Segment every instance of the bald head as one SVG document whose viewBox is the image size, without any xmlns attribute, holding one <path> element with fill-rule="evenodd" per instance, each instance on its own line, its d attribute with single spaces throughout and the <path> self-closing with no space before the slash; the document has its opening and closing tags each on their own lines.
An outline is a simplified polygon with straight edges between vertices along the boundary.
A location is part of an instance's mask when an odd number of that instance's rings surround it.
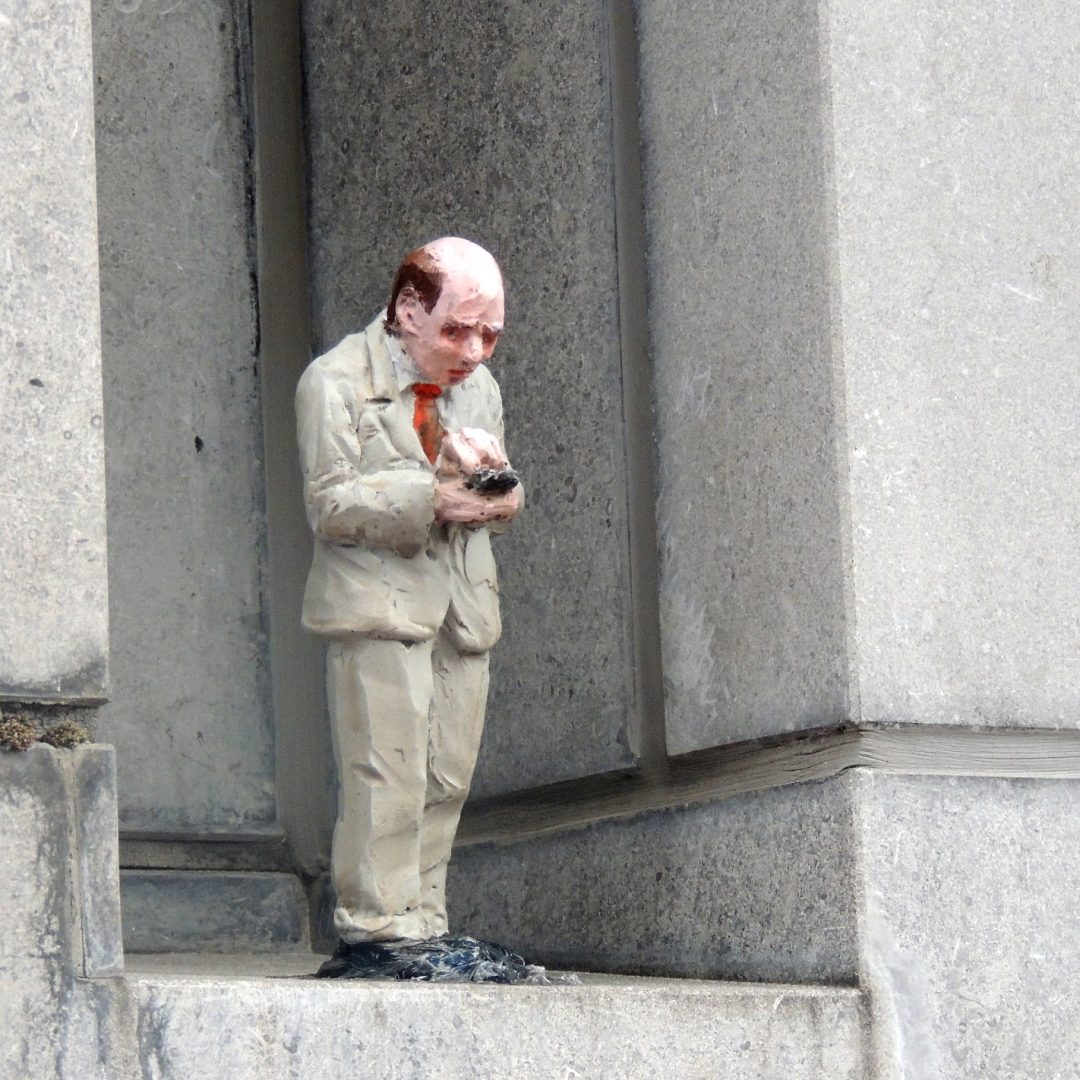
<svg viewBox="0 0 1080 1080">
<path fill-rule="evenodd" d="M 403 347 L 426 378 L 441 386 L 453 386 L 463 381 L 490 357 L 503 327 L 504 303 L 502 276 L 494 257 L 479 245 L 459 237 L 443 237 L 407 254 L 397 272 L 386 316 L 386 332 L 400 336 Z"/>
<path fill-rule="evenodd" d="M 386 330 L 392 334 L 398 333 L 398 301 L 403 296 L 414 295 L 426 312 L 430 313 L 437 304 L 447 278 L 455 278 L 461 286 L 491 294 L 502 291 L 502 276 L 494 257 L 482 247 L 464 238 L 451 236 L 439 238 L 407 253 L 396 273 L 387 307 Z"/>
<path fill-rule="evenodd" d="M 447 276 L 454 275 L 468 278 L 488 288 L 501 288 L 502 282 L 500 270 L 493 256 L 482 247 L 466 239 L 458 237 L 443 237 L 424 246 L 423 250 L 427 252 L 443 270 Z"/>
</svg>

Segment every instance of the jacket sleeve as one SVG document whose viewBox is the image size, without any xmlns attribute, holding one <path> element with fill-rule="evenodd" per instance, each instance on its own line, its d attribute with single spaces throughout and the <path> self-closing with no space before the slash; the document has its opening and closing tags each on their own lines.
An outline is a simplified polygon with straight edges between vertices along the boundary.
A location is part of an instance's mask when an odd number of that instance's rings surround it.
<svg viewBox="0 0 1080 1080">
<path fill-rule="evenodd" d="M 493 378 L 490 385 L 489 396 L 486 403 L 488 412 L 488 430 L 498 439 L 509 459 L 509 453 L 506 449 L 505 444 L 503 414 L 503 409 L 500 389 Z M 507 521 L 495 521 L 489 523 L 485 526 L 492 535 L 499 535 L 505 532 L 513 522 Z M 519 482 L 518 489 L 520 493 L 521 511 L 525 505 L 525 494 L 523 485 Z"/>
<path fill-rule="evenodd" d="M 366 449 L 349 409 L 333 380 L 314 368 L 309 368 L 299 382 L 296 398 L 299 446 L 308 521 L 316 537 L 331 543 L 390 549 L 405 557 L 414 555 L 425 546 L 434 517 L 434 475 L 417 464 L 401 458 L 373 464 L 372 471 L 358 469 Z"/>
</svg>

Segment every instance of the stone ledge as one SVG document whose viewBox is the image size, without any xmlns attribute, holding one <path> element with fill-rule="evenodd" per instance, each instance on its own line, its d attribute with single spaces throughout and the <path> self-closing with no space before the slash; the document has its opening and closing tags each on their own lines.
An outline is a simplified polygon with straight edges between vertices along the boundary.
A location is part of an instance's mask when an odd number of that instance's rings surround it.
<svg viewBox="0 0 1080 1080">
<path fill-rule="evenodd" d="M 322 957 L 295 955 L 291 957 L 143 957 L 132 963 L 125 981 L 141 1066 L 152 1064 L 161 1080 L 198 1075 L 278 1077 L 363 1074 L 404 1078 L 471 1077 L 699 1077 L 855 1080 L 867 1076 L 865 1003 L 860 992 L 838 988 L 748 985 L 610 976 L 583 976 L 580 986 L 508 987 L 458 985 L 323 983 L 294 977 L 313 970 Z"/>
<path fill-rule="evenodd" d="M 848 770 L 862 768 L 919 775 L 1005 777 L 1044 779 L 1080 779 L 1080 732 L 1068 730 L 999 729 L 912 725 L 827 728 L 730 744 L 669 759 L 664 770 L 650 775 L 616 772 L 487 799 L 471 800 L 465 809 L 456 842 L 458 847 L 487 843 L 512 843 L 648 812 L 716 802 L 769 789 L 835 777 Z"/>
</svg>

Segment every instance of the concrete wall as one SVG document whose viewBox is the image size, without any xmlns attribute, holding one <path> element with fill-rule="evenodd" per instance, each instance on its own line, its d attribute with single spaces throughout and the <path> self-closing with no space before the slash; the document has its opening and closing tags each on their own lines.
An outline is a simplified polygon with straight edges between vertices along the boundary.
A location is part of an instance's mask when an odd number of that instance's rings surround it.
<svg viewBox="0 0 1080 1080">
<path fill-rule="evenodd" d="M 1075 897 L 1080 871 L 1071 854 L 1077 842 L 1080 778 L 1039 780 L 999 777 L 903 775 L 861 767 L 834 779 L 753 793 L 708 805 L 637 816 L 502 847 L 484 843 L 461 851 L 451 869 L 450 898 L 471 927 L 552 963 L 605 970 L 804 982 L 856 983 L 869 992 L 873 1017 L 874 1063 L 867 1075 L 883 1078 L 1022 1076 L 1045 1080 L 1070 1074 L 1077 1057 Z"/>
<path fill-rule="evenodd" d="M 756 12 L 742 5 L 638 4 L 650 304 L 657 407 L 662 619 L 669 750 L 680 752 L 839 720 L 1054 728 L 1078 725 L 1080 613 L 1077 606 L 1080 371 L 1074 357 L 1080 310 L 1076 287 L 1080 240 L 1074 212 L 1078 143 L 1074 121 L 1078 82 L 1068 45 L 1077 31 L 1075 10 L 1051 0 L 1015 12 L 1006 5 L 960 4 L 939 12 L 836 0 L 825 7 L 794 0 Z"/>
<path fill-rule="evenodd" d="M 1080 867 L 1071 855 L 1078 840 L 1080 782 L 954 777 L 887 776 L 870 772 L 857 777 L 858 845 L 863 855 L 865 909 L 862 919 L 862 983 L 871 991 L 880 1075 L 910 1078 L 1016 1076 L 1042 1078 L 1068 1076 L 1080 1056 L 1080 1009 L 1073 991 L 1077 961 L 1075 899 L 1080 883 Z"/>
<path fill-rule="evenodd" d="M 1071 44 L 1080 32 L 1080 10 L 1059 0 L 1038 0 L 1021 8 L 966 0 L 939 10 L 835 1 L 828 8 L 828 61 L 834 128 L 837 215 L 836 278 L 848 423 L 845 469 L 850 475 L 853 623 L 859 717 L 868 721 L 1073 728 L 1080 724 L 1080 592 L 1080 485 L 1080 371 L 1074 346 L 1080 331 L 1080 229 L 1075 211 L 1080 169 L 1080 142 L 1075 121 L 1080 81 Z"/>
<path fill-rule="evenodd" d="M 675 753 L 840 721 L 848 715 L 841 507 L 828 274 L 830 215 L 826 102 L 820 80 L 818 4 L 795 0 L 765 6 L 646 1 L 639 4 L 640 82 L 651 332 L 658 452 L 661 617 L 668 749 Z"/>
<path fill-rule="evenodd" d="M 0 24 L 0 95 L 5 103 L 0 129 L 4 166 L 0 173 L 0 371 L 0 520 L 4 521 L 0 560 L 0 698 L 95 702 L 108 693 L 108 636 L 102 413 L 94 175 L 94 131 L 89 8 L 82 0 L 49 3 L 33 0 Z"/>
<path fill-rule="evenodd" d="M 562 968 L 716 979 L 771 980 L 776 982 L 854 984 L 858 977 L 856 854 L 853 845 L 853 812 L 847 783 L 832 781 L 748 794 L 712 804 L 638 815 L 514 843 L 469 845 L 455 853 L 448 880 L 448 896 L 454 921 L 479 937 L 500 941 L 543 963 Z"/>
<path fill-rule="evenodd" d="M 263 605 L 264 524 L 256 312 L 254 304 L 249 123 L 244 76 L 246 6 L 101 2 L 93 4 L 97 126 L 114 693 L 101 715 L 99 734 L 118 748 L 122 824 L 126 831 L 159 834 L 257 833 L 275 825 L 274 770 Z"/>
</svg>

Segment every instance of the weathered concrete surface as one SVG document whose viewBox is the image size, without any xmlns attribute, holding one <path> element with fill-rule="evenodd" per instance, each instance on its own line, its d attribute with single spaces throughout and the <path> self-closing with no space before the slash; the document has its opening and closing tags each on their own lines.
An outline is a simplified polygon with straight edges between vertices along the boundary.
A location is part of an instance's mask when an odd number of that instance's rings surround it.
<svg viewBox="0 0 1080 1080">
<path fill-rule="evenodd" d="M 854 778 L 864 890 L 861 938 L 862 976 L 874 1006 L 878 1075 L 912 1080 L 940 1076 L 962 1080 L 1012 1076 L 1043 1080 L 1072 1075 L 1080 1058 L 1080 1005 L 1076 993 L 1076 972 L 1080 964 L 1076 899 L 1080 891 L 1080 866 L 1073 854 L 1080 848 L 1080 780 L 1056 781 L 890 776 L 868 770 Z"/>
<path fill-rule="evenodd" d="M 25 753 L 0 752 L 0 865 L 6 869 L 0 877 L 0 964 L 10 959 L 47 962 L 86 976 L 105 976 L 123 971 L 117 857 L 118 850 L 114 755 L 111 747 L 90 745 L 62 752 L 38 743 Z"/>
<path fill-rule="evenodd" d="M 482 8 L 411 0 L 391 6 L 317 0 L 303 5 L 310 175 L 312 298 L 318 349 L 361 327 L 386 301 L 394 268 L 407 247 L 448 232 L 464 234 L 494 252 L 504 268 L 507 287 L 507 332 L 491 363 L 505 402 L 508 452 L 524 479 L 528 509 L 496 546 L 501 573 L 505 635 L 493 654 L 492 695 L 474 790 L 486 794 L 620 767 L 633 761 L 632 660 L 615 247 L 606 10 L 598 0 L 520 3 Z"/>
<path fill-rule="evenodd" d="M 786 0 L 768 5 L 696 4 L 647 0 L 639 5 L 641 116 L 659 483 L 660 591 L 668 749 L 675 753 L 839 721 L 848 711 L 841 514 L 827 262 L 830 224 L 825 105 L 818 60 L 818 5 L 807 0 Z"/>
<path fill-rule="evenodd" d="M 0 864 L 5 870 L 0 876 L 0 958 L 4 961 L 17 960 L 63 963 L 73 946 L 69 906 L 71 848 L 69 799 L 71 794 L 58 752 L 39 745 L 24 753 L 0 752 Z"/>
<path fill-rule="evenodd" d="M 0 1029 L 5 1034 L 0 1041 L 0 1075 L 9 1080 L 21 1077 L 47 1078 L 60 1075 L 57 1065 L 57 1048 L 61 1041 L 61 1018 L 59 994 L 63 993 L 65 982 L 57 963 L 31 959 L 4 957 L 0 962 Z"/>
<path fill-rule="evenodd" d="M 308 939 L 306 895 L 298 878 L 290 874 L 276 873 L 154 870 L 126 870 L 121 873 L 121 890 L 124 913 L 124 947 L 132 953 L 206 952 L 253 952 L 306 946 Z"/>
<path fill-rule="evenodd" d="M 94 11 L 98 167 L 112 617 L 113 701 L 101 714 L 99 735 L 117 745 L 123 829 L 155 833 L 260 832 L 274 823 L 274 761 L 265 666 L 266 648 L 261 594 L 264 545 L 260 419 L 252 271 L 246 105 L 239 79 L 242 36 L 234 21 L 243 6 L 96 1 Z"/>
<path fill-rule="evenodd" d="M 405 1078 L 627 1077 L 750 1078 L 857 1080 L 867 1076 L 862 996 L 851 990 L 725 985 L 682 981 L 594 978 L 579 986 L 540 987 L 326 984 L 277 979 L 170 973 L 142 972 L 128 981 L 136 1008 L 141 1066 L 164 1080 L 208 1073 L 220 1077 L 258 1076 L 266 1079 L 348 1073 Z M 267 970 L 285 974 L 280 964 Z"/>
<path fill-rule="evenodd" d="M 82 942 L 82 958 L 76 973 L 88 977 L 102 977 L 121 973 L 124 963 L 121 924 L 121 898 L 118 874 L 119 850 L 116 768 L 115 752 L 111 746 L 93 746 L 70 752 L 61 752 L 61 762 L 69 773 L 73 799 L 71 807 L 75 871 L 73 901 L 79 917 L 79 930 Z"/>
<path fill-rule="evenodd" d="M 66 1071 L 63 1031 L 78 992 L 75 975 L 117 974 L 122 968 L 116 863 L 101 867 L 92 848 L 116 852 L 115 792 L 106 779 L 112 774 L 112 748 L 91 746 L 72 751 L 59 751 L 39 745 L 24 753 L 0 752 L 0 1020 L 0 1077 L 40 1077 L 78 1075 Z"/>
<path fill-rule="evenodd" d="M 655 813 L 501 848 L 485 844 L 459 851 L 451 865 L 450 904 L 460 928 L 506 942 L 536 961 L 620 970 L 809 981 L 859 982 L 873 1004 L 874 1077 L 911 1079 L 1021 1076 L 1044 1080 L 1070 1075 L 1080 1055 L 1080 1009 L 1074 991 L 1080 866 L 1071 855 L 1080 845 L 1080 781 L 901 775 L 860 767 L 831 780 L 742 796 L 690 810 Z"/>
<path fill-rule="evenodd" d="M 670 749 L 680 751 L 835 719 L 1005 726 L 1076 727 L 1079 723 L 1080 568 L 1079 379 L 1074 343 L 1080 330 L 1080 229 L 1073 206 L 1080 175 L 1080 136 L 1074 123 L 1080 78 L 1070 46 L 1080 28 L 1080 13 L 1062 0 L 1042 0 L 1019 11 L 969 0 L 939 9 L 789 0 L 767 7 L 640 4 L 642 112 L 660 471 L 661 590 Z"/>
<path fill-rule="evenodd" d="M 4 526 L 0 552 L 0 697 L 45 700 L 98 700 L 108 691 L 108 643 L 105 511 L 94 163 L 94 131 L 89 3 L 85 0 L 26 0 L 0 21 L 0 137 L 4 164 L 0 174 L 0 519 Z"/>
<path fill-rule="evenodd" d="M 1074 44 L 1080 34 L 1080 8 L 1064 0 L 1038 0 L 1020 7 L 966 0 L 946 5 L 886 5 L 836 0 L 826 6 L 838 235 L 835 276 L 847 410 L 853 578 L 855 680 L 861 717 L 876 721 L 1076 728 L 1080 723 L 1080 542 L 1080 371 L 1075 352 L 1080 330 L 1080 225 L 1075 206 L 1080 179 L 1079 76 Z"/>
<path fill-rule="evenodd" d="M 774 789 L 695 808 L 647 814 L 507 846 L 481 845 L 457 849 L 449 867 L 448 896 L 452 929 L 504 943 L 536 961 L 556 966 L 659 975 L 787 981 L 853 983 L 857 978 L 856 891 L 852 812 L 846 779 Z"/>
</svg>

